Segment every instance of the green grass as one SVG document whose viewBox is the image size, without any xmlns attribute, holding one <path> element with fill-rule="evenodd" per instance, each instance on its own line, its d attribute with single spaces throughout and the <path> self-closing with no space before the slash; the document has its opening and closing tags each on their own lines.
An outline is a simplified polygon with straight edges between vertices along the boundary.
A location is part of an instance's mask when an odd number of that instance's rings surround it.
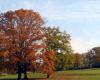
<svg viewBox="0 0 100 80">
<path fill-rule="evenodd" d="M 51 76 L 51 78 L 48 79 L 45 79 L 45 80 L 100 80 L 100 69 L 85 69 L 85 70 L 68 70 L 68 71 L 58 71 L 58 72 L 56 72 Z M 42 74 L 42 73 L 28 73 L 28 76 L 29 78 L 45 78 L 46 77 L 46 74 Z M 0 80 L 2 78 L 8 79 L 8 78 L 13 78 L 13 79 L 15 78 L 16 79 L 17 78 L 17 75 L 5 75 L 5 76 L 0 76 Z M 43 80 L 44 80 L 44 79 Z"/>
<path fill-rule="evenodd" d="M 45 78 L 46 76 L 46 74 L 38 73 L 28 73 L 28 78 Z M 0 75 L 0 79 L 17 79 L 17 74 L 13 74 L 11 75 Z M 23 73 L 22 75 L 22 79 L 24 77 Z"/>
<path fill-rule="evenodd" d="M 64 71 L 60 71 L 56 73 L 54 77 L 52 77 L 52 80 L 100 80 L 100 69 L 87 69 L 83 70 L 74 70 Z"/>
</svg>

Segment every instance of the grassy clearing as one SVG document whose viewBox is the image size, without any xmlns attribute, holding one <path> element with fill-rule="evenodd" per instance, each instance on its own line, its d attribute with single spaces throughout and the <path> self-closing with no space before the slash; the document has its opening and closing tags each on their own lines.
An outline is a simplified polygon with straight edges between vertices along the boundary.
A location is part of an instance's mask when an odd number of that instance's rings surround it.
<svg viewBox="0 0 100 80">
<path fill-rule="evenodd" d="M 86 69 L 84 70 L 75 70 L 61 71 L 56 72 L 50 77 L 52 78 L 46 79 L 42 79 L 45 80 L 100 80 L 100 69 Z M 28 73 L 28 77 L 31 78 L 45 78 L 46 76 L 46 74 L 38 73 Z M 0 76 L 0 80 L 2 78 L 6 78 L 6 79 L 10 78 L 13 79 L 11 78 L 16 79 L 17 77 L 17 75 L 7 75 L 3 76 Z"/>
</svg>

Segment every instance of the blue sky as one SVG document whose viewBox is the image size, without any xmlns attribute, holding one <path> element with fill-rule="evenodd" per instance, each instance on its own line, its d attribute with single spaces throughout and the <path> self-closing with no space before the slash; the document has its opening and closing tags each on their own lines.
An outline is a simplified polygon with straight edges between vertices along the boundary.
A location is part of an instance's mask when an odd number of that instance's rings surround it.
<svg viewBox="0 0 100 80">
<path fill-rule="evenodd" d="M 85 52 L 93 47 L 100 46 L 100 14 L 100 0 L 0 0 L 0 12 L 5 12 L 9 10 L 14 10 L 23 8 L 26 9 L 33 9 L 33 10 L 38 12 L 43 16 L 45 20 L 47 25 L 50 26 L 59 26 L 62 31 L 66 31 L 66 32 L 70 33 L 71 37 L 71 43 L 72 47 L 75 52 Z"/>
</svg>

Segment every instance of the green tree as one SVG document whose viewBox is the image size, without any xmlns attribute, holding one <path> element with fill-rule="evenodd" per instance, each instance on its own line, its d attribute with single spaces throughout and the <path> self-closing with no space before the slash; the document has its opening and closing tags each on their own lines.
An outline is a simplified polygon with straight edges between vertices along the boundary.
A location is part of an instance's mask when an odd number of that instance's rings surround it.
<svg viewBox="0 0 100 80">
<path fill-rule="evenodd" d="M 46 30 L 47 30 L 47 34 L 49 34 L 48 39 L 48 43 L 47 44 L 49 48 L 49 49 L 53 49 L 56 53 L 56 61 L 55 59 L 56 70 L 64 70 L 68 69 L 69 63 L 71 64 L 72 62 L 70 61 L 73 61 L 69 59 L 71 58 L 69 58 L 72 52 L 71 46 L 70 43 L 70 35 L 65 32 L 62 32 L 58 29 L 60 28 L 52 27 L 54 28 L 47 27 Z"/>
</svg>

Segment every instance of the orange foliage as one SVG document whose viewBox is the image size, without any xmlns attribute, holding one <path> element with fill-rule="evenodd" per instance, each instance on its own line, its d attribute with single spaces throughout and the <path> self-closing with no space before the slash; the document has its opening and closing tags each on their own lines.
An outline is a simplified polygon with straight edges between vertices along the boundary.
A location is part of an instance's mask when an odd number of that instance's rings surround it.
<svg viewBox="0 0 100 80">
<path fill-rule="evenodd" d="M 37 70 L 41 71 L 48 74 L 52 74 L 54 72 L 55 68 L 55 55 L 54 51 L 46 51 L 46 52 L 40 55 L 39 57 L 42 58 L 42 63 L 38 64 L 37 65 Z"/>
<path fill-rule="evenodd" d="M 7 50 L 4 50 L 0 51 L 0 56 L 4 57 L 8 57 L 9 55 L 9 51 Z"/>
<path fill-rule="evenodd" d="M 10 60 L 14 63 L 16 63 L 18 61 L 26 62 L 31 61 L 31 63 L 35 66 L 34 64 L 38 58 L 39 56 L 37 54 L 40 49 L 42 54 L 43 53 L 42 55 L 41 53 L 41 57 L 43 60 L 43 65 L 41 66 L 41 70 L 43 70 L 43 72 L 51 73 L 54 69 L 54 52 L 52 51 L 45 51 L 45 53 L 42 52 L 42 50 L 46 50 L 46 45 L 45 40 L 47 39 L 45 39 L 47 35 L 45 33 L 45 29 L 41 26 L 45 23 L 44 22 L 42 18 L 37 12 L 33 12 L 32 10 L 26 10 L 22 9 L 14 11 L 9 11 L 5 13 L 0 14 L 0 48 L 7 51 L 1 52 L 3 51 L 0 51 L 0 55 L 3 55 L 5 57 L 9 55 Z"/>
</svg>

